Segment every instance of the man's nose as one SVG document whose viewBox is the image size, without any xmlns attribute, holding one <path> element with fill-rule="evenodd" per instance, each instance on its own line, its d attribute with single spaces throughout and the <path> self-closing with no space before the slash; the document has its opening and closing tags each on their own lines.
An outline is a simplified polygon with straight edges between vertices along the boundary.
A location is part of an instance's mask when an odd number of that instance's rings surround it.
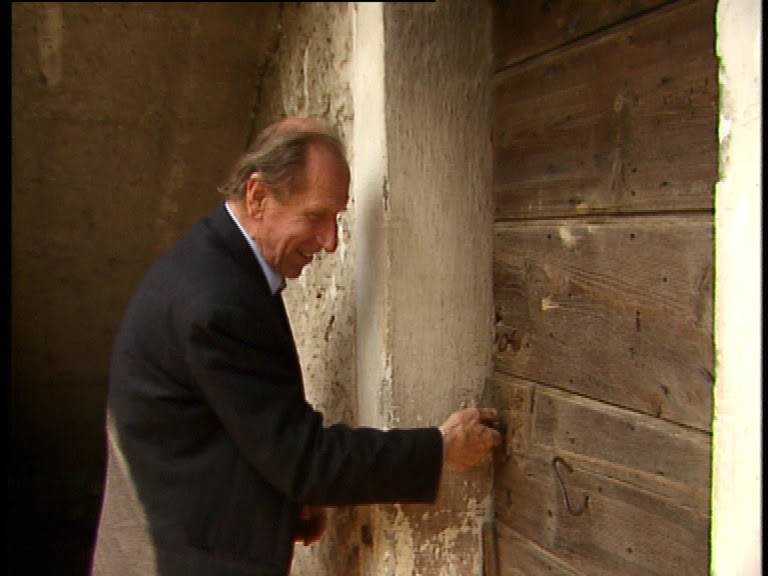
<svg viewBox="0 0 768 576">
<path fill-rule="evenodd" d="M 328 221 L 320 228 L 318 235 L 318 241 L 323 250 L 328 253 L 334 252 L 337 246 L 337 224 L 335 218 Z"/>
</svg>

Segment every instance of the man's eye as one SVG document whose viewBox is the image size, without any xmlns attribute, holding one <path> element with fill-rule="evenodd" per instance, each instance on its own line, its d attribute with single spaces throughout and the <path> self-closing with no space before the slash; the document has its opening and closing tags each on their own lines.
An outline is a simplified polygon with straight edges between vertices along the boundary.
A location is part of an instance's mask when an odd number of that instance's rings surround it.
<svg viewBox="0 0 768 576">
<path fill-rule="evenodd" d="M 310 221 L 315 222 L 321 221 L 323 219 L 323 215 L 319 213 L 309 213 L 307 216 Z"/>
</svg>

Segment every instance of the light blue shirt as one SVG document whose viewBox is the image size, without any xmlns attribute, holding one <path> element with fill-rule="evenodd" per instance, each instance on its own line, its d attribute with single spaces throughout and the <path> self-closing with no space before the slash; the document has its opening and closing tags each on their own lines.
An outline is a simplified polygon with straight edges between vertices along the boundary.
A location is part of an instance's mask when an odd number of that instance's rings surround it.
<svg viewBox="0 0 768 576">
<path fill-rule="evenodd" d="M 225 202 L 225 207 L 230 216 L 239 229 L 250 246 L 260 266 L 266 277 L 271 291 L 273 295 L 282 290 L 285 286 L 285 278 L 271 267 L 264 259 L 256 243 L 246 232 L 239 221 L 232 212 L 227 202 Z"/>
</svg>

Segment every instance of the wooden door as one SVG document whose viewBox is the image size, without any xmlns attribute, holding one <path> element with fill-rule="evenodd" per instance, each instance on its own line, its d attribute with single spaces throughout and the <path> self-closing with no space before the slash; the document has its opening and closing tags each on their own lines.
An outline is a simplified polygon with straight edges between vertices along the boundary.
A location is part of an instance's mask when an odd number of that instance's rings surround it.
<svg viewBox="0 0 768 576">
<path fill-rule="evenodd" d="M 494 571 L 503 575 L 662 575 L 708 575 L 709 554 L 713 345 L 713 195 L 717 172 L 717 65 L 714 49 L 715 0 L 676 1 L 632 0 L 494 0 L 494 119 L 493 123 L 495 226 L 494 292 L 497 315 L 494 389 L 507 441 L 496 461 L 494 492 L 496 506 Z"/>
</svg>

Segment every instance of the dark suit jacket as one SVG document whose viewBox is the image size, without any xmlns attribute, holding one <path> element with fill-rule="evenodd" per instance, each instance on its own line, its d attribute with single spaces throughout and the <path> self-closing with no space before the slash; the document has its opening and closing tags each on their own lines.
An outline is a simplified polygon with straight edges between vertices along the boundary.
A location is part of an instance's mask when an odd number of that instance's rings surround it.
<svg viewBox="0 0 768 576">
<path fill-rule="evenodd" d="M 108 467 L 101 517 L 93 555 L 93 575 L 161 574 L 165 576 L 285 575 L 290 566 L 299 505 L 340 505 L 397 502 L 434 502 L 442 465 L 442 438 L 437 428 L 385 431 L 326 424 L 305 399 L 299 362 L 280 295 L 274 297 L 252 251 L 222 204 L 197 224 L 150 268 L 127 308 L 113 348 L 107 416 Z"/>
</svg>

